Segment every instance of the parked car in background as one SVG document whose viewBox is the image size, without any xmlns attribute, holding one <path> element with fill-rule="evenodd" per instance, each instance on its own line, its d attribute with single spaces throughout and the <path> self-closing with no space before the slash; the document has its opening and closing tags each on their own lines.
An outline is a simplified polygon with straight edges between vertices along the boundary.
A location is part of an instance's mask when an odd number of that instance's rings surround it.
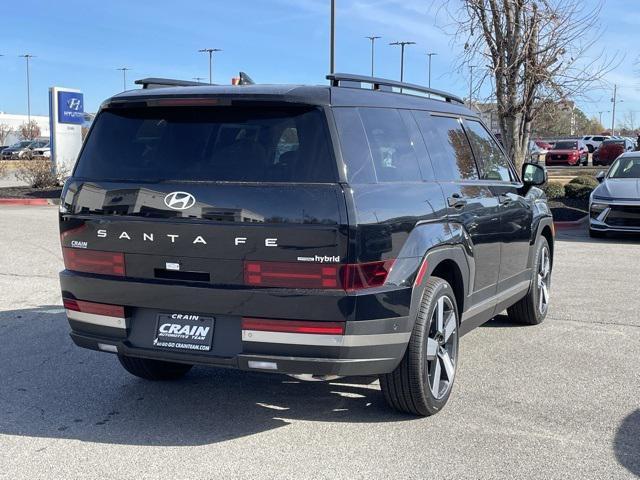
<svg viewBox="0 0 640 480">
<path fill-rule="evenodd" d="M 528 157 L 531 162 L 535 163 L 539 163 L 541 156 L 543 159 L 548 151 L 548 148 L 544 148 L 539 145 L 537 141 L 531 140 L 528 147 Z"/>
<path fill-rule="evenodd" d="M 589 152 L 586 146 L 582 140 L 561 140 L 556 142 L 553 148 L 546 153 L 545 160 L 545 164 L 549 166 L 574 166 L 587 165 Z"/>
<path fill-rule="evenodd" d="M 635 144 L 630 140 L 622 138 L 621 139 L 615 138 L 605 140 L 594 154 L 592 161 L 593 165 L 610 165 L 622 154 L 626 152 L 635 150 Z"/>
<path fill-rule="evenodd" d="M 540 139 L 536 139 L 535 141 L 534 139 L 535 144 L 542 150 L 546 150 L 547 151 L 553 148 L 553 143 L 548 142 Z"/>
<path fill-rule="evenodd" d="M 591 236 L 595 237 L 602 236 L 608 232 L 631 232 L 640 233 L 640 152 L 629 152 L 623 154 L 616 159 L 607 174 L 600 172 L 597 177 L 601 183 L 592 193 L 590 199 L 590 224 L 589 231 Z"/>
<path fill-rule="evenodd" d="M 605 135 L 597 135 L 595 136 L 584 136 L 582 140 L 588 148 L 589 153 L 593 153 L 602 143 L 604 141 L 611 138 L 611 136 Z"/>
<path fill-rule="evenodd" d="M 21 159 L 27 157 L 32 154 L 34 149 L 41 148 L 49 144 L 49 139 L 39 139 L 37 140 L 24 140 L 16 143 L 6 148 L 2 152 L 2 159 L 7 160 L 14 159 Z"/>
<path fill-rule="evenodd" d="M 50 142 L 46 142 L 46 144 L 40 147 L 34 148 L 33 148 L 32 152 L 34 157 L 37 157 L 50 158 L 51 151 L 50 148 Z"/>
</svg>

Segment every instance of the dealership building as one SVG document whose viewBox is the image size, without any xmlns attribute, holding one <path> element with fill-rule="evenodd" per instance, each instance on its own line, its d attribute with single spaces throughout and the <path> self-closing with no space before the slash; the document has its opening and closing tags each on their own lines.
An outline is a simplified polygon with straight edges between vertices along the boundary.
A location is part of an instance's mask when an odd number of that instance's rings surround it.
<svg viewBox="0 0 640 480">
<path fill-rule="evenodd" d="M 0 112 L 0 125 L 5 125 L 9 127 L 11 131 L 7 138 L 3 142 L 4 145 L 11 145 L 21 140 L 19 136 L 19 132 L 21 125 L 28 123 L 28 116 L 19 114 L 11 114 Z M 40 130 L 40 137 L 50 137 L 50 125 L 48 116 L 32 115 L 31 120 L 37 123 Z"/>
</svg>

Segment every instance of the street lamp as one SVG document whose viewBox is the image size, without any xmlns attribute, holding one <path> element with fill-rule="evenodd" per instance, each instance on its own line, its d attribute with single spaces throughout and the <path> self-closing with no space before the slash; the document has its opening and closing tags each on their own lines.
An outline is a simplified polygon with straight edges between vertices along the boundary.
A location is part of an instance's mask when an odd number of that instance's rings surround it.
<svg viewBox="0 0 640 480">
<path fill-rule="evenodd" d="M 118 68 L 115 70 L 122 71 L 123 75 L 123 91 L 125 91 L 127 90 L 126 83 L 126 72 L 132 69 L 128 68 L 129 67 L 120 67 L 122 68 Z"/>
<path fill-rule="evenodd" d="M 605 113 L 610 113 L 610 111 L 600 111 L 598 112 L 599 116 L 599 121 L 600 125 L 603 125 L 602 120 L 602 114 Z"/>
<path fill-rule="evenodd" d="M 26 67 L 27 89 L 28 116 L 28 125 L 29 139 L 32 140 L 33 138 L 33 132 L 31 122 L 30 96 L 30 59 L 35 57 L 30 54 L 23 54 L 18 57 L 25 58 L 26 62 Z"/>
<path fill-rule="evenodd" d="M 404 72 L 404 56 L 405 46 L 410 45 L 415 45 L 416 43 L 417 42 L 409 41 L 396 41 L 398 42 L 393 42 L 388 45 L 396 46 L 400 46 L 401 48 L 401 54 L 400 75 L 400 82 L 403 82 Z"/>
<path fill-rule="evenodd" d="M 223 50 L 216 48 L 203 48 L 205 49 L 201 49 L 197 51 L 203 53 L 208 53 L 209 57 L 209 84 L 212 84 L 212 59 L 213 53 L 220 52 Z"/>
<path fill-rule="evenodd" d="M 377 36 L 366 36 L 365 38 L 369 39 L 371 42 L 371 77 L 374 77 L 374 56 L 375 40 L 382 38 L 383 37 Z"/>
<path fill-rule="evenodd" d="M 614 136 L 615 134 L 615 123 L 616 107 L 617 103 L 621 103 L 624 101 L 622 100 L 617 100 L 617 84 L 614 84 L 614 87 L 613 96 L 611 100 L 613 104 L 612 113 L 612 122 L 611 135 Z"/>
<path fill-rule="evenodd" d="M 432 57 L 438 54 L 434 52 L 430 52 L 426 54 L 428 57 L 428 87 L 431 88 L 431 80 L 432 62 Z"/>
</svg>

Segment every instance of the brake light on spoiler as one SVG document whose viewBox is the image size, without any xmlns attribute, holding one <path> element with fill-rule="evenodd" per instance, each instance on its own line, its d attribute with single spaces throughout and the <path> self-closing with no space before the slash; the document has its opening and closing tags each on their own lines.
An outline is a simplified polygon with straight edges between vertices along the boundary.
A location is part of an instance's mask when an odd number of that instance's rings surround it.
<svg viewBox="0 0 640 480">
<path fill-rule="evenodd" d="M 125 276 L 125 267 L 124 254 L 117 252 L 109 252 L 63 247 L 63 258 L 66 269 L 74 271 L 89 273 L 118 276 Z"/>
<path fill-rule="evenodd" d="M 346 291 L 352 291 L 381 286 L 385 283 L 387 277 L 393 265 L 393 260 L 380 261 L 358 264 L 325 264 L 278 262 L 246 261 L 244 265 L 244 280 L 246 285 L 268 287 L 302 288 L 321 289 L 342 289 Z"/>
</svg>

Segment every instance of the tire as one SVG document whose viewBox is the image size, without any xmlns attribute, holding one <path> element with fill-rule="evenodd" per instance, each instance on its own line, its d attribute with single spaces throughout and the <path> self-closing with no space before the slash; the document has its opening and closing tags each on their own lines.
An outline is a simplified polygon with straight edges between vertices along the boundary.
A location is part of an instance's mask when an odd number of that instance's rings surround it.
<svg viewBox="0 0 640 480">
<path fill-rule="evenodd" d="M 606 232 L 604 232 L 596 230 L 589 228 L 589 236 L 592 238 L 605 238 L 606 236 Z"/>
<path fill-rule="evenodd" d="M 127 371 L 133 375 L 147 380 L 158 381 L 175 380 L 181 378 L 190 371 L 193 365 L 169 362 L 118 355 L 118 358 L 121 364 Z"/>
<path fill-rule="evenodd" d="M 454 382 L 458 353 L 458 338 L 459 316 L 453 290 L 447 281 L 432 276 L 427 282 L 421 301 L 414 327 L 403 359 L 394 371 L 380 376 L 381 389 L 389 406 L 398 411 L 419 416 L 430 416 L 440 411 L 448 401 Z"/>
<path fill-rule="evenodd" d="M 587 144 L 587 148 L 589 153 L 593 153 L 594 149 L 595 150 L 594 146 L 593 146 L 589 144 Z"/>
<path fill-rule="evenodd" d="M 536 325 L 543 322 L 548 312 L 549 300 L 549 292 L 551 284 L 551 257 L 549 245 L 545 237 L 541 236 L 536 245 L 536 253 L 534 259 L 534 263 L 533 276 L 530 289 L 526 296 L 507 309 L 509 319 L 513 322 L 528 325 Z"/>
</svg>

